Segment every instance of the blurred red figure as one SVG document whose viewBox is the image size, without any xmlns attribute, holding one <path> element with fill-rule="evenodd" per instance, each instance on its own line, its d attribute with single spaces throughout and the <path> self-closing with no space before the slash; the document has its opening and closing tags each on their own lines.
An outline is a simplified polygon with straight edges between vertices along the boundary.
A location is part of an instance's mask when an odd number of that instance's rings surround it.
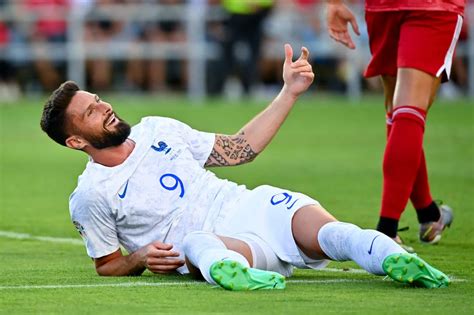
<svg viewBox="0 0 474 315">
<path fill-rule="evenodd" d="M 3 99 L 4 95 L 3 94 L 4 84 L 9 81 L 12 77 L 12 70 L 9 61 L 5 58 L 3 56 L 3 50 L 6 49 L 10 39 L 9 30 L 6 24 L 0 21 L 0 51 L 2 54 L 0 54 L 0 95 Z"/>
<path fill-rule="evenodd" d="M 31 42 L 39 44 L 45 43 L 54 44 L 65 44 L 66 40 L 67 27 L 66 20 L 70 0 L 24 0 L 22 9 L 26 12 L 34 14 L 37 18 L 28 36 Z M 53 52 L 45 50 L 42 44 L 34 47 L 34 52 L 36 56 L 34 62 L 34 66 L 38 75 L 39 80 L 43 88 L 49 91 L 53 90 L 63 79 L 62 71 L 64 73 L 65 63 L 62 61 L 57 61 L 51 60 L 50 56 Z"/>
<path fill-rule="evenodd" d="M 450 225 L 453 217 L 451 209 L 445 205 L 439 205 L 434 202 L 430 192 L 423 146 L 423 137 L 427 112 L 434 100 L 437 91 L 441 82 L 449 79 L 455 47 L 463 24 L 465 0 L 434 0 L 430 1 L 390 0 L 366 0 L 365 5 L 365 15 L 372 58 L 365 72 L 366 77 L 381 76 L 384 88 L 387 123 L 387 142 L 383 162 L 383 190 L 381 210 L 377 229 L 401 243 L 397 233 L 399 219 L 409 199 L 416 210 L 420 227 L 420 241 L 428 243 L 438 242 L 445 227 Z M 352 25 L 353 30 L 359 35 L 358 25 L 354 16 L 341 0 L 329 0 L 327 16 L 329 35 L 335 40 L 352 49 L 356 48 L 348 31 L 348 22 Z"/>
<path fill-rule="evenodd" d="M 8 29 L 5 23 L 4 22 L 0 22 L 0 47 L 2 47 L 8 43 L 9 39 L 9 34 Z"/>
</svg>

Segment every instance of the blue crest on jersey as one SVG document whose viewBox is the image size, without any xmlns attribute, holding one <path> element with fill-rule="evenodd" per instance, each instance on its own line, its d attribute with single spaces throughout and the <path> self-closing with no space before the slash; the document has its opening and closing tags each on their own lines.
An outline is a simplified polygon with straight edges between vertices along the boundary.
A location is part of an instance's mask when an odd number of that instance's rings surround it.
<svg viewBox="0 0 474 315">
<path fill-rule="evenodd" d="M 159 140 L 158 145 L 159 146 L 151 145 L 151 148 L 158 152 L 163 152 L 163 150 L 165 154 L 169 153 L 171 149 L 164 141 L 160 141 Z"/>
</svg>

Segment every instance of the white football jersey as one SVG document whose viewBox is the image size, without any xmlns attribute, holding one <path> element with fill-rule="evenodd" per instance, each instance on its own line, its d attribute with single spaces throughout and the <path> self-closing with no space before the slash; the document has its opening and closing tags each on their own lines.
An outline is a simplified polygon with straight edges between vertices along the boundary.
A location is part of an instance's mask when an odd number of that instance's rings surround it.
<svg viewBox="0 0 474 315">
<path fill-rule="evenodd" d="M 74 224 L 83 237 L 89 257 L 98 258 L 115 252 L 121 245 L 130 253 L 154 241 L 159 241 L 173 244 L 175 249 L 182 254 L 181 245 L 184 236 L 191 231 L 199 230 L 212 231 L 214 223 L 228 209 L 233 207 L 241 193 L 246 190 L 245 186 L 217 178 L 213 173 L 204 169 L 204 165 L 210 154 L 215 140 L 215 134 L 197 131 L 174 119 L 158 117 L 148 117 L 142 119 L 140 123 L 133 127 L 130 137 L 135 143 L 135 147 L 130 156 L 120 165 L 113 167 L 107 167 L 89 160 L 84 172 L 79 178 L 77 187 L 70 197 L 70 213 Z"/>
</svg>

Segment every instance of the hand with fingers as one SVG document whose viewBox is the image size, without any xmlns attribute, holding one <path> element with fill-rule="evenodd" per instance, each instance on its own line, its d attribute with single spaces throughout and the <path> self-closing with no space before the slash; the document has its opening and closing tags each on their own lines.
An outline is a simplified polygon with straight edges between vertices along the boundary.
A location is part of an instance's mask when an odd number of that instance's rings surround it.
<svg viewBox="0 0 474 315">
<path fill-rule="evenodd" d="M 184 259 L 177 258 L 180 254 L 177 252 L 172 250 L 173 245 L 155 241 L 144 247 L 140 249 L 142 251 L 141 258 L 143 265 L 153 273 L 166 274 L 172 273 L 178 268 L 184 265 Z"/>
<path fill-rule="evenodd" d="M 283 79 L 285 84 L 284 89 L 286 89 L 292 96 L 297 97 L 302 93 L 306 91 L 313 81 L 315 76 L 312 70 L 312 67 L 308 60 L 309 54 L 309 50 L 305 47 L 301 47 L 301 54 L 299 58 L 294 62 L 292 61 L 293 55 L 293 49 L 289 44 L 285 44 L 285 59 L 283 67 Z"/>
<path fill-rule="evenodd" d="M 355 49 L 355 45 L 349 33 L 348 27 L 348 23 L 350 23 L 354 32 L 358 35 L 360 35 L 359 28 L 356 20 L 353 14 L 347 6 L 340 1 L 333 1 L 328 3 L 327 10 L 327 20 L 328 30 L 330 37 L 336 41 L 341 43 L 351 49 Z"/>
</svg>

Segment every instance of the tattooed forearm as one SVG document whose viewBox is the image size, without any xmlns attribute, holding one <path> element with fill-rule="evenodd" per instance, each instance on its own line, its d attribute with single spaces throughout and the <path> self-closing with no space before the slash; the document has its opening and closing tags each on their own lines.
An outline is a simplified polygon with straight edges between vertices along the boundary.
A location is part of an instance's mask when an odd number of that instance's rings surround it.
<svg viewBox="0 0 474 315">
<path fill-rule="evenodd" d="M 213 149 L 205 165 L 206 166 L 227 166 L 243 164 L 252 161 L 259 154 L 253 150 L 249 144 L 248 144 L 243 131 L 238 134 L 233 136 L 217 135 Z"/>
<path fill-rule="evenodd" d="M 208 159 L 205 164 L 205 166 L 228 166 L 230 165 L 225 158 L 218 152 L 213 148 L 213 149 Z"/>
</svg>

